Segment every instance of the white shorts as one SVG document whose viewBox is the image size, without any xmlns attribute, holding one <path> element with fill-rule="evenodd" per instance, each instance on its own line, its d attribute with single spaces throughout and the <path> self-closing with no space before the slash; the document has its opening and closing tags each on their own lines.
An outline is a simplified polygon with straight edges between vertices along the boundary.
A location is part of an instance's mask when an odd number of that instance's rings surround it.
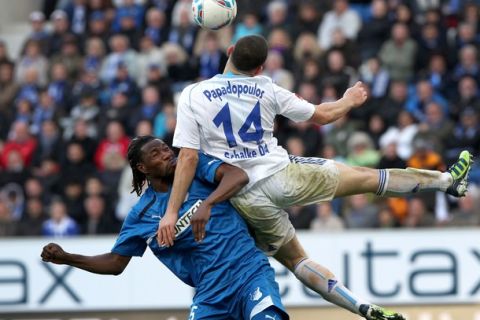
<svg viewBox="0 0 480 320">
<path fill-rule="evenodd" d="M 288 214 L 284 209 L 295 205 L 305 205 L 333 200 L 339 181 L 339 171 L 333 160 L 317 158 L 306 158 L 290 156 L 291 162 L 287 167 L 269 177 L 258 182 L 246 192 L 232 198 L 231 202 L 253 230 L 257 245 L 261 249 L 268 255 L 274 255 L 280 247 L 291 240 L 295 234 L 295 230 L 290 221 Z"/>
</svg>

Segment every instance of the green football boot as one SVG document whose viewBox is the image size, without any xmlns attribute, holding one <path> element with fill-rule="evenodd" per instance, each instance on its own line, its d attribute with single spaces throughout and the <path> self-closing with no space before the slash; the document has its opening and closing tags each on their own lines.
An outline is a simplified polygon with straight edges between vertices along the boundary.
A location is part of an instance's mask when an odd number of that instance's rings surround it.
<svg viewBox="0 0 480 320">
<path fill-rule="evenodd" d="M 452 165 L 448 170 L 453 179 L 451 186 L 447 188 L 446 193 L 456 197 L 462 197 L 466 195 L 468 184 L 468 176 L 471 166 L 473 162 L 473 157 L 469 152 L 464 150 L 460 154 L 457 162 Z"/>
<path fill-rule="evenodd" d="M 370 305 L 364 304 L 360 306 L 360 311 L 367 320 L 406 320 L 401 314 L 387 310 L 376 305 Z"/>
</svg>

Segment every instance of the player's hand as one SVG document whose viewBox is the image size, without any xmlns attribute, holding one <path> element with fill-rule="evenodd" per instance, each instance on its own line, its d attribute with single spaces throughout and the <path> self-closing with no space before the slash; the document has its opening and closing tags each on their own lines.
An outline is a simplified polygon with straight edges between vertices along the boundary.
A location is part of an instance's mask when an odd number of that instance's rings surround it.
<svg viewBox="0 0 480 320">
<path fill-rule="evenodd" d="M 160 246 L 165 246 L 169 247 L 174 245 L 175 233 L 175 223 L 176 225 L 178 215 L 174 213 L 169 213 L 167 212 L 164 217 L 160 221 L 160 222 L 157 234 L 157 241 Z"/>
<path fill-rule="evenodd" d="M 51 243 L 45 246 L 44 245 L 41 255 L 42 260 L 45 262 L 51 262 L 57 264 L 65 264 L 66 260 L 67 253 L 57 244 L 53 243 Z"/>
<path fill-rule="evenodd" d="M 367 90 L 366 89 L 364 85 L 361 81 L 358 81 L 354 86 L 347 89 L 343 96 L 343 98 L 347 100 L 352 107 L 357 107 L 361 105 L 367 100 L 368 96 Z"/>
<path fill-rule="evenodd" d="M 195 241 L 200 242 L 204 239 L 206 234 L 205 230 L 211 214 L 212 205 L 211 205 L 204 201 L 198 208 L 192 216 L 191 221 L 192 229 Z"/>
</svg>

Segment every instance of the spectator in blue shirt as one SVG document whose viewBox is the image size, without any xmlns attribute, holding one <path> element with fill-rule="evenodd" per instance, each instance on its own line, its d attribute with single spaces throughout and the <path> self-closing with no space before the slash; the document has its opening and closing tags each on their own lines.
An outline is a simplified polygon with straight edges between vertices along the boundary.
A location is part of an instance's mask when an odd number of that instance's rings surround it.
<svg viewBox="0 0 480 320">
<path fill-rule="evenodd" d="M 78 35 L 83 35 L 87 28 L 87 11 L 86 0 L 74 0 L 69 3 L 65 9 L 66 14 L 68 15 L 69 21 L 71 21 L 71 28 L 72 32 Z"/>
<path fill-rule="evenodd" d="M 425 112 L 425 106 L 431 102 L 434 102 L 441 106 L 445 114 L 449 114 L 448 105 L 446 99 L 442 96 L 434 91 L 431 84 L 428 80 L 422 80 L 417 83 L 416 87 L 416 91 L 410 96 L 406 103 L 406 110 L 412 114 L 418 120 L 422 122 L 426 119 Z"/>
<path fill-rule="evenodd" d="M 138 101 L 137 96 L 138 92 L 135 80 L 131 77 L 126 65 L 123 61 L 119 61 L 117 65 L 117 70 L 114 78 L 109 84 L 107 90 L 108 101 L 114 93 L 118 92 L 122 92 L 128 96 L 129 105 L 135 105 Z"/>
<path fill-rule="evenodd" d="M 228 59 L 227 55 L 220 49 L 220 47 L 216 33 L 208 33 L 206 37 L 204 46 L 202 51 L 198 59 L 199 71 L 199 76 L 203 79 L 207 79 L 212 77 L 220 73 L 222 73 Z"/>
<path fill-rule="evenodd" d="M 62 111 L 69 112 L 72 106 L 71 87 L 70 83 L 68 81 L 68 71 L 66 67 L 63 63 L 59 62 L 53 65 L 51 69 L 51 81 L 47 88 L 48 93 L 52 98 L 57 109 Z"/>
<path fill-rule="evenodd" d="M 112 29 L 115 33 L 121 31 L 121 21 L 123 17 L 133 17 L 135 24 L 135 28 L 140 29 L 143 27 L 143 22 L 145 9 L 143 5 L 139 4 L 136 4 L 134 0 L 124 0 L 122 5 L 117 8 L 115 17 L 113 22 Z"/>
<path fill-rule="evenodd" d="M 245 36 L 258 34 L 262 34 L 263 30 L 262 26 L 259 22 L 257 15 L 253 12 L 247 12 L 243 17 L 242 21 L 236 26 L 234 36 L 233 34 L 232 43 L 236 43 L 238 39 L 239 39 Z"/>
<path fill-rule="evenodd" d="M 478 51 L 476 47 L 472 45 L 467 45 L 461 49 L 459 53 L 459 57 L 460 61 L 456 66 L 453 72 L 453 77 L 454 81 L 458 82 L 462 77 L 466 76 L 470 76 L 474 78 L 478 82 L 480 82 L 480 66 L 478 62 Z"/>
<path fill-rule="evenodd" d="M 143 89 L 142 94 L 142 104 L 140 107 L 136 108 L 131 117 L 130 130 L 131 128 L 133 132 L 136 127 L 138 122 L 142 120 L 148 120 L 152 122 L 162 109 L 160 97 L 158 91 L 154 86 L 148 86 Z"/>
<path fill-rule="evenodd" d="M 167 20 L 164 12 L 156 8 L 152 8 L 147 11 L 146 17 L 146 21 L 147 25 L 145 31 L 145 35 L 149 37 L 154 42 L 156 46 L 161 46 L 168 38 L 168 34 L 169 32 L 167 24 Z"/>
<path fill-rule="evenodd" d="M 105 13 L 101 11 L 94 11 L 89 15 L 88 30 L 88 38 L 96 37 L 101 39 L 106 48 L 108 46 L 108 42 L 111 36 L 110 31 L 108 27 L 108 22 Z"/>
<path fill-rule="evenodd" d="M 179 17 L 179 24 L 173 27 L 170 31 L 168 40 L 181 46 L 190 54 L 193 52 L 193 48 L 195 43 L 196 35 L 199 27 L 193 25 L 190 16 L 190 12 L 186 10 L 181 10 Z"/>
<path fill-rule="evenodd" d="M 54 199 L 50 205 L 49 212 L 50 210 L 50 219 L 44 222 L 42 230 L 42 235 L 52 237 L 65 237 L 77 235 L 79 234 L 79 226 L 72 218 L 68 216 L 65 205 L 62 201 L 58 199 Z"/>
<path fill-rule="evenodd" d="M 33 114 L 32 120 L 32 124 L 30 129 L 31 133 L 35 134 L 39 134 L 42 126 L 43 122 L 49 120 L 55 120 L 56 110 L 54 101 L 52 97 L 46 89 L 40 92 L 40 97 L 38 105 L 36 105 Z"/>
<path fill-rule="evenodd" d="M 113 79 L 115 78 L 117 71 L 119 62 L 123 62 L 126 66 L 130 75 L 135 78 L 138 67 L 137 60 L 137 55 L 135 51 L 131 49 L 128 37 L 118 34 L 111 37 L 109 41 L 109 45 L 111 52 L 104 60 L 100 72 L 100 77 L 103 82 L 107 84 Z"/>
<path fill-rule="evenodd" d="M 23 99 L 28 100 L 32 104 L 36 104 L 38 101 L 39 94 L 38 73 L 36 69 L 32 68 L 26 70 L 24 75 L 25 79 L 23 85 L 22 83 L 17 93 L 17 101 Z"/>
</svg>

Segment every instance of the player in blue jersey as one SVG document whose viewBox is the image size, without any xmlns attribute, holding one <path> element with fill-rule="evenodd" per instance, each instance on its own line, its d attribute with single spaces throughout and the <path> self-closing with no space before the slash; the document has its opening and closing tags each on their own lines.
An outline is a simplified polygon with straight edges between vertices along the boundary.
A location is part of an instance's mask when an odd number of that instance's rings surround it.
<svg viewBox="0 0 480 320">
<path fill-rule="evenodd" d="M 118 275 L 126 268 L 132 256 L 142 256 L 148 246 L 157 258 L 185 283 L 196 288 L 189 319 L 235 320 L 242 319 L 289 319 L 280 300 L 279 288 L 274 279 L 274 272 L 270 265 L 266 256 L 258 249 L 249 234 L 245 223 L 227 200 L 248 183 L 248 177 L 243 170 L 220 161 L 204 154 L 199 154 L 199 163 L 187 197 L 180 210 L 176 230 L 176 245 L 172 247 L 162 247 L 155 241 L 159 221 L 165 212 L 176 167 L 176 159 L 171 149 L 162 141 L 151 136 L 134 138 L 129 147 L 128 158 L 134 176 L 133 185 L 134 191 L 139 195 L 143 194 L 126 218 L 121 231 L 111 252 L 101 255 L 89 256 L 67 253 L 59 245 L 52 243 L 44 247 L 41 256 L 44 262 L 70 265 L 93 273 Z M 210 236 L 200 243 L 193 239 L 191 215 L 200 207 L 211 212 L 211 218 L 206 228 Z M 143 193 L 145 184 L 149 185 Z"/>
</svg>

